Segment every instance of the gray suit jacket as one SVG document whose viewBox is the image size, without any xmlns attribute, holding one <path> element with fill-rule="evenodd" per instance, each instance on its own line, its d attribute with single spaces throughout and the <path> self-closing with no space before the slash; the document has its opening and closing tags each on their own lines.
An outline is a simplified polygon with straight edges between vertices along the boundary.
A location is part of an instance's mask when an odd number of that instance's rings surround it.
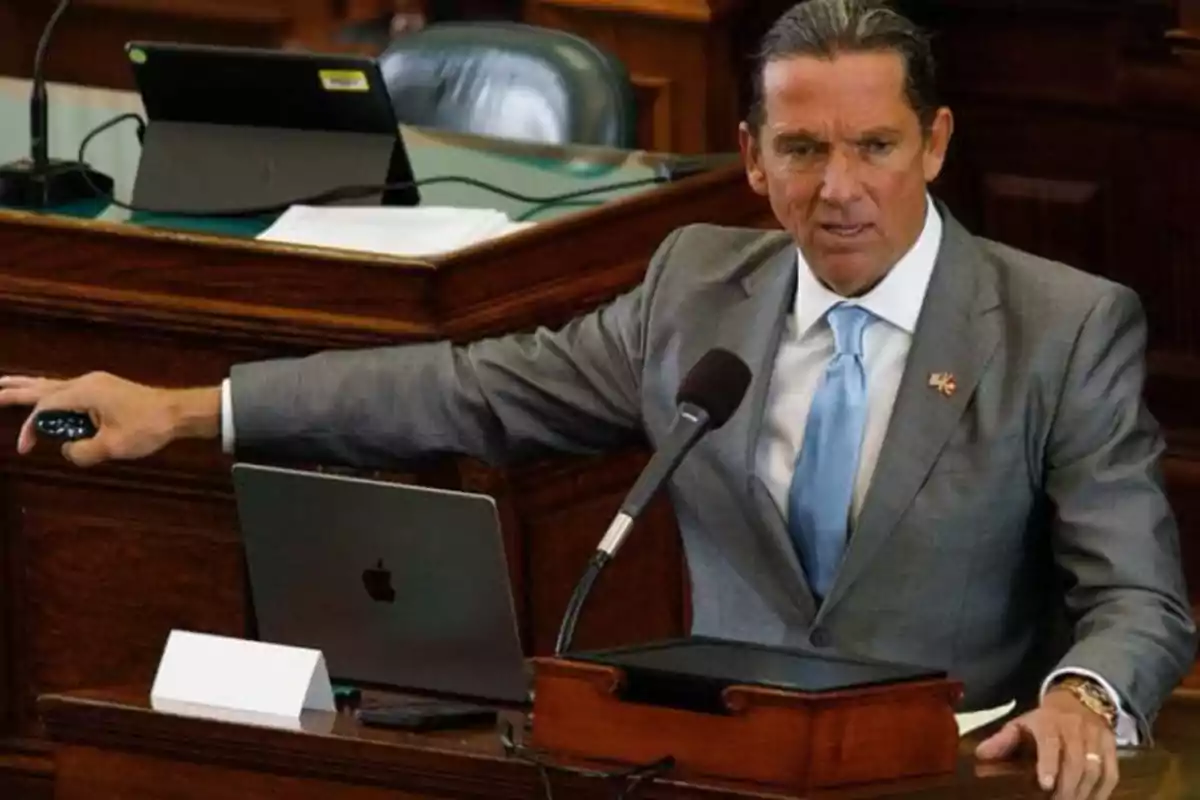
<svg viewBox="0 0 1200 800">
<path fill-rule="evenodd" d="M 687 554 L 693 592 L 694 633 L 780 644 L 824 644 L 877 657 L 942 667 L 966 683 L 965 708 L 987 707 L 1015 697 L 1032 704 L 1042 679 L 1058 665 L 1087 668 L 1105 677 L 1121 694 L 1143 729 L 1192 663 L 1196 639 L 1181 572 L 1176 527 L 1158 475 L 1163 441 L 1142 400 L 1146 325 L 1135 293 L 1114 283 L 970 235 L 943 209 L 944 237 L 873 481 L 831 594 L 817 609 L 779 511 L 755 474 L 755 451 L 777 344 L 795 294 L 795 247 L 784 233 L 702 226 L 683 228 L 664 241 L 641 286 L 563 328 L 488 340 L 457 349 L 444 342 L 237 366 L 231 375 L 237 449 L 369 466 L 436 452 L 466 453 L 496 463 L 547 449 L 592 453 L 642 433 L 654 444 L 671 424 L 679 381 L 706 350 L 720 345 L 740 354 L 755 373 L 748 395 L 730 422 L 698 444 L 669 486 Z M 958 390 L 947 397 L 928 384 L 932 372 L 952 372 Z"/>
</svg>

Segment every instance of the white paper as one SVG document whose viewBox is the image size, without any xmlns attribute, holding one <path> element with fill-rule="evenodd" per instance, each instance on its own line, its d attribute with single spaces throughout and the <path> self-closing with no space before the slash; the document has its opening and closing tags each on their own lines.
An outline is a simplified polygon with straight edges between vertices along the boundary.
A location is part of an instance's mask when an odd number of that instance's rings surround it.
<svg viewBox="0 0 1200 800">
<path fill-rule="evenodd" d="M 999 707 L 955 715 L 960 737 L 965 735 L 1009 714 L 1014 709 L 1016 704 L 1015 700 Z"/>
<path fill-rule="evenodd" d="M 151 705 L 155 710 L 186 715 L 298 728 L 301 711 L 306 710 L 335 711 L 332 688 L 322 653 L 317 650 L 176 630 L 171 632 L 162 656 L 151 693 Z"/>
<path fill-rule="evenodd" d="M 265 231 L 258 236 L 259 240 L 290 244 L 353 250 L 404 257 L 432 256 L 451 252 L 531 227 L 534 222 L 513 222 L 504 212 L 477 208 L 380 206 L 358 207 L 340 206 L 326 207 L 292 206 Z"/>
</svg>

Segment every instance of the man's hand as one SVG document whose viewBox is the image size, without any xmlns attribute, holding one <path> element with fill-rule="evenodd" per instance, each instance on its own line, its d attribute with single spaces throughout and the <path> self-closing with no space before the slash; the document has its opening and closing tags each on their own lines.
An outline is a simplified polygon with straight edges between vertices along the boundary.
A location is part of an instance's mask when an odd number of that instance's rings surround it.
<svg viewBox="0 0 1200 800">
<path fill-rule="evenodd" d="M 97 429 L 97 435 L 91 439 L 66 443 L 62 447 L 63 456 L 79 466 L 90 466 L 109 460 L 131 460 L 151 455 L 179 437 L 214 438 L 220 433 L 220 388 L 175 390 L 155 388 L 131 382 L 105 373 L 91 373 L 72 380 L 58 380 L 24 377 L 0 377 L 0 406 L 34 406 L 20 431 L 17 447 L 19 453 L 28 454 L 36 444 L 35 416 L 42 411 L 65 410 L 87 413 Z"/>
<path fill-rule="evenodd" d="M 1038 781 L 1045 791 L 1055 790 L 1054 800 L 1104 800 L 1110 796 L 1119 779 L 1115 735 L 1103 717 L 1087 708 L 1068 690 L 1051 688 L 1045 695 L 1039 708 L 1012 720 L 997 733 L 979 745 L 975 753 L 981 760 L 994 761 L 1012 757 L 1025 746 L 1036 748 Z"/>
</svg>

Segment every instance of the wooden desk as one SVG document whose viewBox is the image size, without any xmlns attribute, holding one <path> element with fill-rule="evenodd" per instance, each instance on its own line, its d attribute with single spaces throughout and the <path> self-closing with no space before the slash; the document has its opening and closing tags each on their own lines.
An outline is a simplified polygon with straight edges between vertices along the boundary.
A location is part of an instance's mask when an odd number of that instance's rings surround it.
<svg viewBox="0 0 1200 800">
<path fill-rule="evenodd" d="M 653 252 L 669 231 L 691 221 L 753 224 L 766 219 L 767 207 L 750 196 L 739 165 L 674 184 L 629 192 L 594 209 L 554 208 L 544 224 L 487 245 L 426 261 L 263 244 L 248 238 L 118 221 L 0 211 L 0 374 L 43 371 L 64 376 L 98 368 L 159 384 L 216 384 L 234 362 L 317 350 L 443 338 L 465 340 L 564 321 L 636 284 Z M 239 635 L 245 632 L 242 556 L 229 479 L 229 463 L 212 444 L 175 446 L 155 459 L 85 471 L 71 468 L 52 449 L 18 460 L 12 447 L 23 413 L 0 413 L 0 798 L 17 782 L 49 790 L 52 761 L 34 714 L 35 697 L 46 691 L 150 682 L 168 631 L 175 627 Z M 505 471 L 460 459 L 413 465 L 397 479 L 489 492 L 499 500 L 525 648 L 531 654 L 548 652 L 574 582 L 645 457 L 636 447 L 609 457 L 547 460 Z M 578 642 L 595 645 L 675 635 L 686 627 L 686 590 L 673 517 L 661 503 L 629 544 L 628 555 L 606 573 L 580 625 Z M 406 131 L 415 171 L 466 170 L 535 194 L 559 186 L 653 174 L 654 157 L 639 153 L 520 147 L 493 141 Z M 433 194 L 429 202 L 492 205 L 491 195 Z M 120 109 L 121 97 L 103 93 L 95 112 L 102 119 Z M 91 124 L 86 108 L 59 109 L 59 119 Z M 116 169 L 130 160 L 114 152 L 106 165 L 126 188 L 130 177 Z"/>
<path fill-rule="evenodd" d="M 223 798 L 287 800 L 331 797 L 370 800 L 388 798 L 529 799 L 547 796 L 536 767 L 506 752 L 497 730 L 411 734 L 361 727 L 350 714 L 305 713 L 302 731 L 275 730 L 157 713 L 149 709 L 145 692 L 101 691 L 43 697 L 38 704 L 50 738 L 59 745 L 57 800 L 109 800 L 169 798 L 176 800 Z M 1200 781 L 1200 710 L 1194 697 L 1182 695 L 1172 700 L 1158 725 L 1159 741 L 1156 749 L 1122 755 L 1121 782 L 1113 797 L 1166 800 L 1193 796 Z M 959 766 L 955 774 L 935 778 L 869 785 L 813 795 L 826 800 L 875 797 L 996 799 L 1040 797 L 1031 762 L 981 766 L 971 756 L 974 739 L 964 741 Z M 781 798 L 779 793 L 742 786 L 685 784 L 668 779 L 642 785 L 636 796 L 661 800 L 676 798 Z M 602 778 L 550 771 L 554 798 L 612 798 L 617 785 Z M 521 717 L 509 717 L 520 729 Z"/>
</svg>

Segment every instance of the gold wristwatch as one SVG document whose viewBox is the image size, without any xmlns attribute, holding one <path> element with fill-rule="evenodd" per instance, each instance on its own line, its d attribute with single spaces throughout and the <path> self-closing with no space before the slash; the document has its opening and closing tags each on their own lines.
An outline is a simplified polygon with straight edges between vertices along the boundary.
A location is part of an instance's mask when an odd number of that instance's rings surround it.
<svg viewBox="0 0 1200 800">
<path fill-rule="evenodd" d="M 1117 721 L 1117 710 L 1107 692 L 1098 683 L 1085 677 L 1074 675 L 1069 675 L 1056 681 L 1051 685 L 1051 689 L 1063 689 L 1071 692 L 1086 708 L 1104 718 L 1111 729 L 1115 730 Z"/>
</svg>

